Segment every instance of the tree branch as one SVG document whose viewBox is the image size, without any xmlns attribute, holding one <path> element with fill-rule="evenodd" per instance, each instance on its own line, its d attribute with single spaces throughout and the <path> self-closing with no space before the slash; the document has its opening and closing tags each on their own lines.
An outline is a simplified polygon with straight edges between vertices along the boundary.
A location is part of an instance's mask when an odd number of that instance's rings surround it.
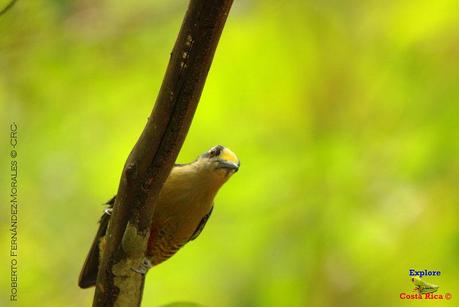
<svg viewBox="0 0 459 307">
<path fill-rule="evenodd" d="M 17 1 L 18 0 L 11 0 L 4 8 L 0 10 L 0 16 L 1 16 L 6 13 L 14 6 Z"/>
<path fill-rule="evenodd" d="M 155 206 L 149 206 L 145 204 L 154 204 L 161 188 L 169 173 L 176 159 L 192 121 L 218 42 L 233 0 L 191 0 L 168 64 L 165 76 L 153 110 L 141 135 L 130 154 L 123 169 L 111 219 L 107 232 L 107 241 L 99 269 L 93 306 L 140 306 L 143 289 L 144 277 L 132 270 L 140 265 L 145 253 Z"/>
</svg>

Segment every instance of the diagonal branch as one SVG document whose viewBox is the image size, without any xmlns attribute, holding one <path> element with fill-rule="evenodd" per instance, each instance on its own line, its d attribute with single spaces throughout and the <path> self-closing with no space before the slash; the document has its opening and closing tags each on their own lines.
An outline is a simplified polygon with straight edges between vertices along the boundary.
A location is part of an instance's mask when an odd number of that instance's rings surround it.
<svg viewBox="0 0 459 307">
<path fill-rule="evenodd" d="M 18 0 L 11 0 L 7 5 L 0 10 L 0 16 L 1 16 L 9 11 L 14 6 L 17 1 Z"/>
<path fill-rule="evenodd" d="M 110 224 L 107 231 L 107 241 L 99 269 L 93 306 L 140 306 L 143 289 L 144 277 L 131 270 L 140 266 L 144 256 L 155 206 L 145 206 L 146 203 L 153 204 L 176 159 L 192 121 L 217 45 L 233 0 L 191 0 L 172 53 L 162 85 L 153 110 L 143 131 L 127 160 L 122 173 Z"/>
</svg>

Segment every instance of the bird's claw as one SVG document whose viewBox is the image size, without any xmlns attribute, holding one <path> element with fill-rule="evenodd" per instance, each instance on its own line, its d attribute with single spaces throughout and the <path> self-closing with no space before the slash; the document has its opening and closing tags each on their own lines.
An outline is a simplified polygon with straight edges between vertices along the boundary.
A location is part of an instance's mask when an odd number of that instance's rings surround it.
<svg viewBox="0 0 459 307">
<path fill-rule="evenodd" d="M 153 266 L 151 262 L 146 258 L 144 258 L 142 262 L 138 268 L 131 268 L 133 271 L 138 273 L 142 275 L 145 275 L 152 266 Z"/>
</svg>

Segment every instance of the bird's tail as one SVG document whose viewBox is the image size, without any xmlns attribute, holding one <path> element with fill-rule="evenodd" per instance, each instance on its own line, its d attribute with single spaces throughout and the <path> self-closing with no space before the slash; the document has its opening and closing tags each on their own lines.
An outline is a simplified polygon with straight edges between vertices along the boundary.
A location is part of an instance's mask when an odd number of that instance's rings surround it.
<svg viewBox="0 0 459 307">
<path fill-rule="evenodd" d="M 96 283 L 98 271 L 100 255 L 99 247 L 100 239 L 105 236 L 108 225 L 110 218 L 110 214 L 106 211 L 102 216 L 99 222 L 99 228 L 92 244 L 89 252 L 86 258 L 82 269 L 80 273 L 78 283 L 79 287 L 85 289 L 94 286 Z M 111 209 L 112 208 L 115 200 L 115 196 L 109 201 L 107 203 Z"/>
</svg>

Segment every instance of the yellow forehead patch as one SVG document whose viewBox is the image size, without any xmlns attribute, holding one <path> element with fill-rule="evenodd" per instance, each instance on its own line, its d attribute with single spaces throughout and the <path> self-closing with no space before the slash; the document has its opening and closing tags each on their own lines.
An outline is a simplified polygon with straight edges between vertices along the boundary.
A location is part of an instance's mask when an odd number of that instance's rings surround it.
<svg viewBox="0 0 459 307">
<path fill-rule="evenodd" d="M 227 148 L 224 148 L 222 152 L 220 154 L 219 158 L 223 160 L 233 162 L 235 163 L 239 163 L 239 160 L 237 156 L 232 151 Z"/>
</svg>

